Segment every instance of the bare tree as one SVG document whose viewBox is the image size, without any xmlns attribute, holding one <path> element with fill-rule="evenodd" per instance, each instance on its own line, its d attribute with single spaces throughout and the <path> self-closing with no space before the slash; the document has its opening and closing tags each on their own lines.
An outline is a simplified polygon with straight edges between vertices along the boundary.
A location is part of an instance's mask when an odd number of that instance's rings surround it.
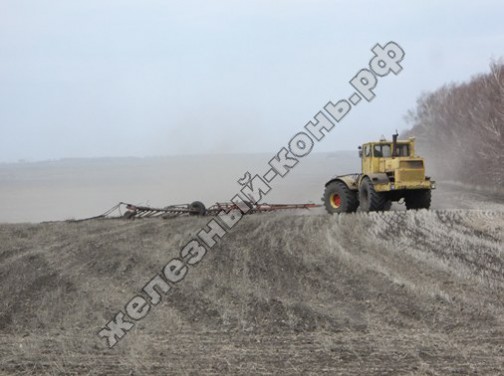
<svg viewBox="0 0 504 376">
<path fill-rule="evenodd" d="M 446 85 L 431 93 L 424 93 L 418 98 L 416 109 L 408 111 L 405 118 L 412 128 L 403 136 L 416 136 L 420 148 L 433 166 L 435 173 L 440 174 L 445 178 L 474 183 L 503 186 L 504 182 L 504 64 L 500 62 L 491 62 L 489 73 L 476 76 L 466 83 Z"/>
</svg>

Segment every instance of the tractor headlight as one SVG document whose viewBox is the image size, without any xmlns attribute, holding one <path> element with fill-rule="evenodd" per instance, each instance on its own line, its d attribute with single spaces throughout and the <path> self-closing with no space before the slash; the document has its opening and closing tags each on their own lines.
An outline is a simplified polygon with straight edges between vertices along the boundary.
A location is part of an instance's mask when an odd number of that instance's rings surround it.
<svg viewBox="0 0 504 376">
<path fill-rule="evenodd" d="M 393 184 L 390 185 L 391 190 L 394 190 L 395 189 L 395 185 Z"/>
<path fill-rule="evenodd" d="M 431 183 L 431 188 L 434 189 L 436 188 L 436 183 L 434 182 Z"/>
</svg>

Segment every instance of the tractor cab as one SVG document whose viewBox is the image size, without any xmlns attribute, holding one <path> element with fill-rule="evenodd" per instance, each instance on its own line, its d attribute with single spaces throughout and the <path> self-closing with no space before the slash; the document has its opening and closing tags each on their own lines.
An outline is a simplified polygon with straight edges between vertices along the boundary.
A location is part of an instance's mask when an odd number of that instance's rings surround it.
<svg viewBox="0 0 504 376">
<path fill-rule="evenodd" d="M 422 161 L 422 159 L 415 156 L 414 152 L 415 148 L 415 138 L 410 138 L 407 140 L 397 140 L 398 135 L 394 133 L 392 142 L 382 138 L 379 142 L 372 142 L 366 143 L 359 147 L 359 155 L 362 160 L 362 171 L 364 174 L 369 173 L 385 173 L 396 170 L 406 163 L 401 163 L 409 160 Z M 418 161 L 414 163 L 418 165 Z"/>
</svg>

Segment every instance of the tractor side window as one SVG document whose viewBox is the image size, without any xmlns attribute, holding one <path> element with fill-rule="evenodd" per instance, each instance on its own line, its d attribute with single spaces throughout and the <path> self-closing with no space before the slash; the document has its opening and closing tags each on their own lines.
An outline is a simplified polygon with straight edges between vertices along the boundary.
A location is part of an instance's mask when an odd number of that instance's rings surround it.
<svg viewBox="0 0 504 376">
<path fill-rule="evenodd" d="M 374 148 L 374 153 L 373 151 L 374 157 L 380 157 L 384 156 L 382 154 L 381 145 L 375 145 Z"/>
<path fill-rule="evenodd" d="M 371 149 L 370 145 L 366 145 L 365 148 L 365 155 L 366 157 L 370 157 L 371 155 Z"/>
</svg>

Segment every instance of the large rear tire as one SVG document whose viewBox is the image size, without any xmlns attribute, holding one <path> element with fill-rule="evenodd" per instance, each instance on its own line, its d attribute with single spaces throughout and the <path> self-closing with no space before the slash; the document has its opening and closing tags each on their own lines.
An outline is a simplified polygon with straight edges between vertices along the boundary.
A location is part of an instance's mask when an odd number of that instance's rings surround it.
<svg viewBox="0 0 504 376">
<path fill-rule="evenodd" d="M 370 179 L 366 177 L 362 180 L 359 191 L 359 195 L 360 207 L 362 211 L 381 211 L 390 209 L 388 203 L 389 201 L 385 195 L 385 194 L 375 191 L 374 186 Z"/>
<path fill-rule="evenodd" d="M 408 192 L 405 197 L 405 202 L 407 210 L 424 209 L 429 209 L 431 204 L 431 189 L 425 190 L 412 190 Z"/>
<path fill-rule="evenodd" d="M 346 184 L 341 181 L 335 181 L 328 184 L 325 189 L 324 194 L 324 205 L 328 213 L 332 214 L 339 213 L 346 213 L 355 212 L 359 204 L 357 194 L 357 192 L 353 191 L 348 188 Z"/>
</svg>

